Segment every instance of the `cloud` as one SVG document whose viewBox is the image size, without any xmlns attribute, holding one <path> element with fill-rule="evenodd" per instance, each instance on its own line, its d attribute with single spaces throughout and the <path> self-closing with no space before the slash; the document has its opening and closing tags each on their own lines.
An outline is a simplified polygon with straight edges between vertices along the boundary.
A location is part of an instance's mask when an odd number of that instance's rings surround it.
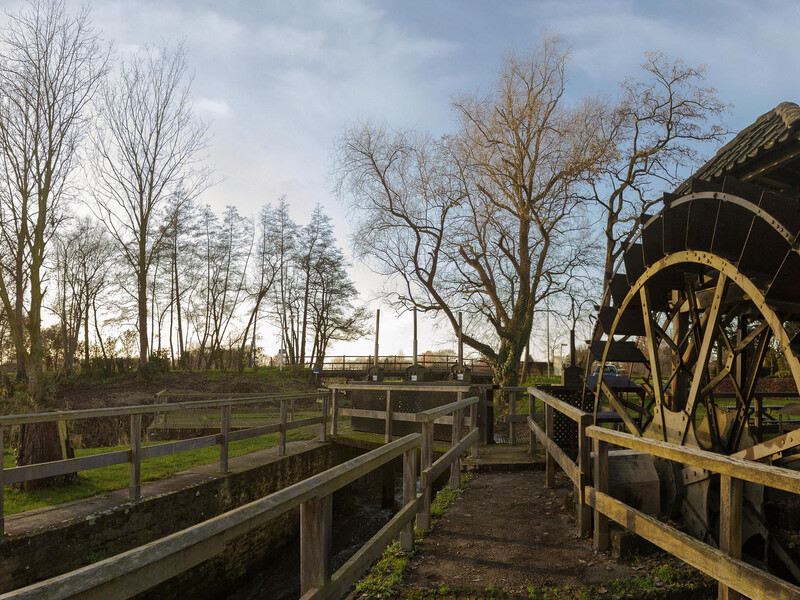
<svg viewBox="0 0 800 600">
<path fill-rule="evenodd" d="M 224 99 L 218 99 L 202 97 L 195 101 L 194 106 L 196 113 L 202 117 L 214 119 L 228 119 L 233 117 L 233 111 L 229 103 Z"/>
</svg>

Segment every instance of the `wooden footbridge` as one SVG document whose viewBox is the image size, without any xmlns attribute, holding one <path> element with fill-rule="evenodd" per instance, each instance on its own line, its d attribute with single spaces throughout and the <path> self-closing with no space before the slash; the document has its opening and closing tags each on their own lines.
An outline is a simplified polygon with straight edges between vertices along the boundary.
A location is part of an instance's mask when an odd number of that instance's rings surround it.
<svg viewBox="0 0 800 600">
<path fill-rule="evenodd" d="M 449 486 L 460 486 L 461 459 L 467 453 L 480 456 L 478 414 L 482 399 L 472 395 L 469 385 L 449 385 L 442 390 L 438 406 L 419 412 L 401 411 L 391 398 L 422 388 L 406 384 L 379 383 L 372 386 L 387 398 L 384 409 L 365 411 L 342 405 L 341 393 L 349 386 L 304 397 L 318 401 L 319 415 L 295 420 L 290 417 L 289 404 L 299 396 L 230 398 L 108 409 L 0 417 L 0 442 L 4 429 L 24 423 L 116 416 L 131 419 L 131 448 L 93 456 L 0 470 L 0 485 L 123 463 L 130 464 L 130 498 L 139 498 L 141 460 L 208 445 L 219 445 L 219 471 L 227 471 L 229 442 L 276 431 L 280 436 L 279 452 L 285 451 L 286 432 L 297 427 L 319 426 L 322 441 L 336 431 L 343 416 L 382 420 L 385 444 L 358 457 L 260 499 L 147 544 L 39 583 L 0 595 L 0 599 L 131 598 L 217 555 L 233 540 L 295 508 L 300 508 L 301 598 L 340 598 L 362 575 L 392 540 L 399 538 L 404 549 L 413 549 L 415 527 L 428 528 L 434 480 L 449 471 Z M 530 451 L 540 443 L 545 451 L 547 484 L 553 485 L 556 467 L 560 467 L 575 486 L 577 532 L 592 537 L 596 551 L 606 551 L 609 543 L 609 523 L 614 521 L 719 581 L 720 598 L 734 598 L 740 593 L 752 599 L 800 599 L 800 587 L 741 559 L 742 488 L 747 484 L 766 486 L 794 494 L 800 493 L 800 474 L 747 459 L 635 436 L 594 424 L 594 416 L 554 396 L 549 390 L 512 388 L 515 410 L 517 396 L 528 395 L 528 414 L 508 419 L 531 432 Z M 609 487 L 609 450 L 611 446 L 639 451 L 720 477 L 721 499 L 719 544 L 697 539 L 623 502 Z M 403 507 L 361 549 L 336 571 L 331 573 L 331 494 L 368 473 L 402 457 Z M 220 417 L 218 434 L 141 447 L 142 414 L 163 414 L 188 410 L 218 411 Z M 278 406 L 278 422 L 236 430 L 231 429 L 232 411 L 267 402 Z M 557 420 L 575 423 L 577 452 L 573 455 L 556 437 Z M 436 425 L 450 429 L 449 449 L 434 461 L 434 434 Z M 420 431 L 399 437 L 393 434 L 400 424 L 415 426 Z"/>
</svg>

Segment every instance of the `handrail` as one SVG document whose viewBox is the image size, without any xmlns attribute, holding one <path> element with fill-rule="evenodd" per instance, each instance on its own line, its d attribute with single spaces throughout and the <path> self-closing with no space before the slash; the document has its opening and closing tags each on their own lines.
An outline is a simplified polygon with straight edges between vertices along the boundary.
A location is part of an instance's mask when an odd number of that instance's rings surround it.
<svg viewBox="0 0 800 600">
<path fill-rule="evenodd" d="M 241 535 L 311 500 L 326 496 L 408 451 L 420 446 L 422 435 L 411 434 L 260 499 L 168 536 L 74 571 L 1 595 L 0 600 L 42 599 L 57 600 L 80 597 L 101 597 L 107 600 L 126 599 L 144 591 L 218 554 L 226 544 Z M 147 569 L 148 577 L 142 577 L 143 569 Z"/>
<path fill-rule="evenodd" d="M 326 389 L 313 392 L 290 394 L 264 395 L 254 395 L 244 398 L 234 398 L 230 397 L 218 399 L 158 404 L 135 405 L 126 407 L 114 407 L 95 409 L 77 409 L 39 413 L 8 415 L 0 415 L 0 427 L 54 421 L 64 421 L 119 416 L 124 416 L 157 412 L 172 412 L 184 410 L 194 410 L 204 408 L 218 408 L 224 405 L 238 406 L 237 405 L 317 397 L 327 393 Z"/>
<path fill-rule="evenodd" d="M 363 391 L 372 387 L 378 390 L 383 391 L 389 390 L 394 391 L 440 392 L 445 393 L 468 392 L 471 386 L 462 384 L 426 385 L 414 385 L 403 383 L 381 382 L 377 385 L 373 382 L 364 382 L 360 384 L 331 384 L 327 386 L 330 390 L 359 391 Z"/>
<path fill-rule="evenodd" d="M 481 400 L 476 396 L 466 398 L 454 402 L 417 413 L 416 421 L 421 423 L 426 422 L 432 422 L 441 417 L 455 411 L 477 404 Z"/>
</svg>

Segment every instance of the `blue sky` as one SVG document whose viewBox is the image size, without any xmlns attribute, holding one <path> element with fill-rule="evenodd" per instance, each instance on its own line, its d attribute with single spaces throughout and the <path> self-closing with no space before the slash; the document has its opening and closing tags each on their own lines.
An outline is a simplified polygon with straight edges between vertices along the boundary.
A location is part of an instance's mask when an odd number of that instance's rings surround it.
<svg viewBox="0 0 800 600">
<path fill-rule="evenodd" d="M 727 123 L 735 132 L 783 100 L 800 101 L 799 3 L 788 1 L 680 1 L 662 2 L 606 1 L 396 1 L 342 0 L 288 1 L 96 0 L 90 3 L 94 25 L 121 52 L 166 40 L 184 39 L 195 78 L 193 88 L 197 112 L 210 123 L 213 137 L 207 160 L 219 181 L 202 199 L 218 209 L 234 203 L 243 214 L 254 214 L 262 204 L 287 194 L 295 220 L 303 222 L 315 203 L 322 202 L 333 217 L 340 242 L 347 248 L 348 223 L 342 207 L 333 197 L 328 174 L 332 144 L 347 123 L 369 118 L 399 127 L 413 127 L 441 134 L 451 126 L 449 101 L 454 94 L 472 92 L 490 85 L 505 50 L 533 48 L 544 34 L 558 33 L 572 44 L 569 91 L 572 100 L 597 91 L 613 95 L 620 80 L 636 75 L 646 50 L 661 50 L 692 65 L 708 64 L 707 84 L 718 88 L 721 99 L 733 104 Z M 410 351 L 409 317 L 397 323 L 386 309 L 381 329 L 381 352 Z M 382 285 L 363 268 L 356 268 L 356 280 L 366 296 L 372 296 Z M 453 333 L 446 330 L 429 333 L 427 343 L 452 346 Z M 334 352 L 370 353 L 372 343 L 335 348 Z M 20 2 L 1 0 L 2 8 L 13 11 Z"/>
</svg>

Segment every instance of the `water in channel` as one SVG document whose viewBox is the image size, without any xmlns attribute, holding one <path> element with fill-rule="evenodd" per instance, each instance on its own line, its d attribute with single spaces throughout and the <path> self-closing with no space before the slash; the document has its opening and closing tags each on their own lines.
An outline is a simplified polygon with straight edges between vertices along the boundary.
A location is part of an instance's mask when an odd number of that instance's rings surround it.
<svg viewBox="0 0 800 600">
<path fill-rule="evenodd" d="M 402 482 L 397 468 L 394 483 L 394 507 L 387 509 L 381 508 L 382 486 L 382 475 L 379 469 L 362 478 L 353 488 L 346 488 L 334 494 L 333 505 L 333 543 L 331 573 L 339 568 L 390 519 L 402 502 Z M 262 570 L 253 577 L 241 583 L 241 587 L 222 600 L 294 600 L 300 597 L 300 582 L 299 567 L 300 547 L 299 536 L 282 549 L 278 557 L 269 561 Z"/>
</svg>

